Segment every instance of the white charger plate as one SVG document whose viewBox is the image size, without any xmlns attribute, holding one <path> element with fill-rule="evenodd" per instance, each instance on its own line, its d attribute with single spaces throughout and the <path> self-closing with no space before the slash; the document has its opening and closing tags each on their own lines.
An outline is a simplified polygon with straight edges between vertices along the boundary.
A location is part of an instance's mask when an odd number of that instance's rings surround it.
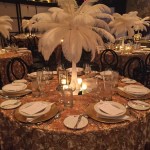
<svg viewBox="0 0 150 150">
<path fill-rule="evenodd" d="M 128 106 L 129 106 L 134 109 L 139 110 L 146 110 L 150 109 L 150 104 L 147 103 L 142 101 L 136 100 L 132 101 L 130 101 L 128 102 Z"/>
<path fill-rule="evenodd" d="M 27 48 L 25 47 L 21 47 L 23 48 L 17 48 L 20 50 L 27 50 Z"/>
<path fill-rule="evenodd" d="M 74 128 L 77 122 L 80 115 L 71 115 L 69 116 L 66 118 L 65 118 L 63 122 L 66 127 L 72 129 L 81 129 L 87 126 L 88 122 L 88 119 L 85 117 L 83 115 L 77 127 L 75 128 Z"/>
<path fill-rule="evenodd" d="M 19 113 L 24 116 L 29 117 L 37 117 L 45 114 L 50 111 L 51 107 L 53 103 L 41 101 L 36 101 L 38 102 L 30 102 L 23 105 L 19 108 Z M 48 105 L 47 106 L 44 110 L 43 108 L 43 111 L 39 111 L 38 113 L 32 114 L 28 114 L 20 110 L 27 108 L 28 107 L 32 107 L 33 104 L 38 103 L 40 102 Z"/>
<path fill-rule="evenodd" d="M 105 71 L 100 72 L 100 75 L 104 76 L 107 75 L 112 75 L 113 72 L 109 70 Z"/>
<path fill-rule="evenodd" d="M 99 114 L 101 118 L 116 118 L 122 116 L 126 113 L 126 109 L 125 106 L 124 106 L 121 104 L 117 102 L 111 101 L 107 101 L 108 104 L 109 102 L 112 106 L 122 110 L 122 112 L 118 114 L 114 115 L 108 114 L 110 113 L 105 113 L 105 112 L 99 109 L 99 105 L 102 105 L 100 104 L 107 102 L 105 101 L 103 102 L 99 102 L 94 105 L 94 110 Z"/>
<path fill-rule="evenodd" d="M 21 80 L 14 80 L 13 83 L 27 83 L 27 80 L 23 79 L 19 79 Z"/>
<path fill-rule="evenodd" d="M 27 74 L 27 75 L 32 78 L 36 78 L 37 74 L 37 72 L 33 72 L 29 74 Z"/>
<path fill-rule="evenodd" d="M 21 103 L 19 100 L 13 99 L 9 99 L 11 100 L 7 100 L 1 103 L 0 106 L 2 109 L 13 109 L 18 107 L 22 104 Z"/>
<path fill-rule="evenodd" d="M 142 85 L 136 85 L 132 84 L 134 85 L 130 84 L 132 85 L 128 85 L 124 87 L 124 92 L 125 92 L 132 95 L 137 96 L 142 96 L 146 95 L 150 93 L 150 89 L 147 88 Z"/>
<path fill-rule="evenodd" d="M 4 92 L 11 93 L 19 92 L 25 90 L 27 87 L 27 85 L 23 83 L 18 83 L 20 84 L 8 84 L 2 87 L 2 89 Z"/>
<path fill-rule="evenodd" d="M 137 81 L 129 78 L 123 78 L 121 81 L 128 84 L 132 84 L 137 83 Z"/>
</svg>

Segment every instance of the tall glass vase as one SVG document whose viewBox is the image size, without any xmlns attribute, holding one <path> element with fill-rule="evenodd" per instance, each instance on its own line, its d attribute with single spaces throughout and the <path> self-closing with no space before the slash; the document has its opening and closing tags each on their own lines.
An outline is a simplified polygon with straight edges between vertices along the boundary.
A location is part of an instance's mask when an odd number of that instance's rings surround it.
<svg viewBox="0 0 150 150">
<path fill-rule="evenodd" d="M 77 76 L 76 63 L 74 62 L 72 62 L 72 72 L 71 81 L 70 85 L 71 87 L 76 89 L 78 87 Z"/>
</svg>

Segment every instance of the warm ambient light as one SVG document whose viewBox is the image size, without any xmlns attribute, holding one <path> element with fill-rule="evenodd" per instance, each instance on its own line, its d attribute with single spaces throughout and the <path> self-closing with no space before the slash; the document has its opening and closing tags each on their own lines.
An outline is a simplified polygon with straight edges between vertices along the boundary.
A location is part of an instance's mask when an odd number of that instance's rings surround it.
<svg viewBox="0 0 150 150">
<path fill-rule="evenodd" d="M 62 85 L 64 85 L 68 82 L 67 81 L 66 79 L 62 79 L 61 82 Z"/>
<path fill-rule="evenodd" d="M 87 88 L 87 86 L 84 82 L 82 85 L 82 91 L 86 90 Z"/>
<path fill-rule="evenodd" d="M 80 78 L 77 79 L 79 85 L 83 84 L 82 83 L 82 79 Z"/>
<path fill-rule="evenodd" d="M 62 44 L 64 40 L 63 39 L 59 40 L 61 41 Z"/>
</svg>

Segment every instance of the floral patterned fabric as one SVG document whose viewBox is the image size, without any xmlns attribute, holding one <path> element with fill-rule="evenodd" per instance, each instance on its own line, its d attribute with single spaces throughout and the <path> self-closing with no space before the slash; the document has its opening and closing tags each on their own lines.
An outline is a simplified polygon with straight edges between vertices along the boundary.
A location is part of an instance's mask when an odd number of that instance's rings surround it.
<svg viewBox="0 0 150 150">
<path fill-rule="evenodd" d="M 145 59 L 148 54 L 148 52 L 141 52 L 143 53 L 135 54 L 121 54 L 117 53 L 118 57 L 118 64 L 117 68 L 121 70 L 122 70 L 125 64 L 130 58 L 134 57 L 138 57 L 142 59 L 144 62 L 145 60 Z M 96 55 L 94 62 L 97 62 L 95 63 L 100 64 L 100 55 L 102 54 L 97 54 L 99 55 Z M 108 55 L 108 60 L 111 59 L 111 55 Z"/>
<path fill-rule="evenodd" d="M 74 104 L 73 108 L 66 108 L 61 114 L 60 118 L 56 119 L 52 119 L 42 124 L 35 124 L 31 125 L 19 122 L 15 119 L 14 114 L 14 110 L 0 110 L 0 132 L 1 150 L 37 150 L 65 150 L 69 149 L 74 150 L 99 150 L 97 149 L 104 150 L 144 150 L 145 143 L 150 141 L 150 110 L 144 111 L 137 111 L 132 109 L 130 114 L 134 117 L 132 121 L 125 121 L 120 123 L 110 124 L 103 123 L 95 121 L 89 117 L 88 119 L 89 123 L 86 127 L 80 130 L 73 130 L 69 129 L 64 126 L 63 122 L 66 117 L 70 115 L 77 115 L 86 112 L 86 108 L 92 103 L 96 103 L 96 95 L 92 92 L 90 93 L 78 96 L 74 96 Z M 32 95 L 28 95 L 22 98 L 21 99 L 22 104 L 33 101 L 38 101 L 42 100 L 44 101 L 55 102 L 57 106 L 61 111 L 64 106 L 60 101 L 61 96 L 59 92 L 55 90 L 58 84 L 57 79 L 53 79 L 47 87 L 46 90 L 47 96 L 43 97 L 33 98 Z M 128 100 L 116 94 L 112 97 L 112 100 L 123 104 L 127 104 Z M 119 86 L 123 86 L 123 83 L 119 83 Z M 0 102 L 6 100 L 1 98 Z M 144 101 L 150 103 L 149 99 Z"/>
<path fill-rule="evenodd" d="M 23 59 L 29 66 L 33 63 L 32 55 L 31 51 L 27 51 L 22 53 L 17 52 L 19 53 L 12 52 L 8 52 L 3 54 L 0 54 L 0 73 L 1 79 L 3 83 L 4 86 L 5 84 L 9 83 L 7 76 L 6 67 L 7 69 L 7 63 L 8 63 L 10 59 L 17 57 L 19 57 Z M 21 74 L 21 70 L 22 70 L 19 66 L 15 68 L 17 69 L 17 74 L 19 75 L 20 72 Z"/>
</svg>

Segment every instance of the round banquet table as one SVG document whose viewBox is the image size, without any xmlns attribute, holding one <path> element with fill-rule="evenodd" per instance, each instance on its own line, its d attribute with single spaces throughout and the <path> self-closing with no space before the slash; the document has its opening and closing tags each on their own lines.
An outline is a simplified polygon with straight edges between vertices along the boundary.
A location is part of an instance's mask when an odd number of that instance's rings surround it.
<svg viewBox="0 0 150 150">
<path fill-rule="evenodd" d="M 119 69 L 123 69 L 123 68 L 125 64 L 130 58 L 134 57 L 138 57 L 142 59 L 144 62 L 146 58 L 146 57 L 150 52 L 150 51 L 145 51 L 143 50 L 139 51 L 140 50 L 136 51 L 130 54 L 124 54 L 118 53 L 116 50 L 116 52 L 118 56 L 118 64 L 117 68 Z M 98 63 L 96 64 L 101 64 L 100 61 L 100 57 L 101 53 L 97 55 L 96 56 L 94 62 Z M 108 55 L 108 61 L 110 59 L 111 60 L 112 59 L 111 55 Z"/>
<path fill-rule="evenodd" d="M 0 132 L 1 150 L 37 150 L 65 150 L 69 149 L 76 150 L 99 150 L 97 149 L 106 150 L 144 150 L 145 143 L 150 141 L 150 110 L 144 111 L 130 110 L 131 114 L 133 118 L 131 121 L 124 121 L 120 123 L 108 124 L 100 122 L 94 120 L 89 117 L 88 119 L 89 123 L 86 127 L 80 130 L 73 130 L 69 129 L 64 126 L 63 122 L 66 117 L 70 115 L 77 115 L 86 112 L 87 107 L 91 104 L 95 103 L 96 98 L 94 92 L 93 92 L 82 95 L 73 96 L 74 100 L 74 104 L 73 108 L 66 108 L 61 114 L 60 118 L 56 119 L 52 119 L 48 121 L 41 124 L 31 124 L 21 123 L 15 119 L 14 114 L 15 110 L 8 110 L 0 109 Z M 22 104 L 33 101 L 44 101 L 53 102 L 57 105 L 58 109 L 62 110 L 64 106 L 59 101 L 61 97 L 59 92 L 55 90 L 58 84 L 57 79 L 55 77 L 45 89 L 48 96 L 35 98 L 31 94 L 24 97 L 20 98 Z M 114 94 L 112 100 L 123 104 L 127 104 L 127 99 L 116 94 Z M 0 102 L 4 101 L 5 99 L 0 98 Z M 119 83 L 119 86 L 123 86 L 123 83 Z M 149 99 L 146 100 L 146 102 L 150 103 Z"/>
<path fill-rule="evenodd" d="M 9 61 L 10 60 L 13 58 L 18 57 L 22 58 L 29 66 L 33 64 L 33 60 L 31 51 L 28 50 L 21 52 L 21 49 L 19 53 L 19 50 L 18 52 L 14 52 L 10 51 L 3 54 L 0 54 L 0 77 L 4 86 L 5 84 L 9 83 L 7 76 L 7 70 L 6 72 L 7 64 Z M 16 69 L 18 69 L 17 73 L 18 72 L 19 75 L 19 68 Z"/>
</svg>

